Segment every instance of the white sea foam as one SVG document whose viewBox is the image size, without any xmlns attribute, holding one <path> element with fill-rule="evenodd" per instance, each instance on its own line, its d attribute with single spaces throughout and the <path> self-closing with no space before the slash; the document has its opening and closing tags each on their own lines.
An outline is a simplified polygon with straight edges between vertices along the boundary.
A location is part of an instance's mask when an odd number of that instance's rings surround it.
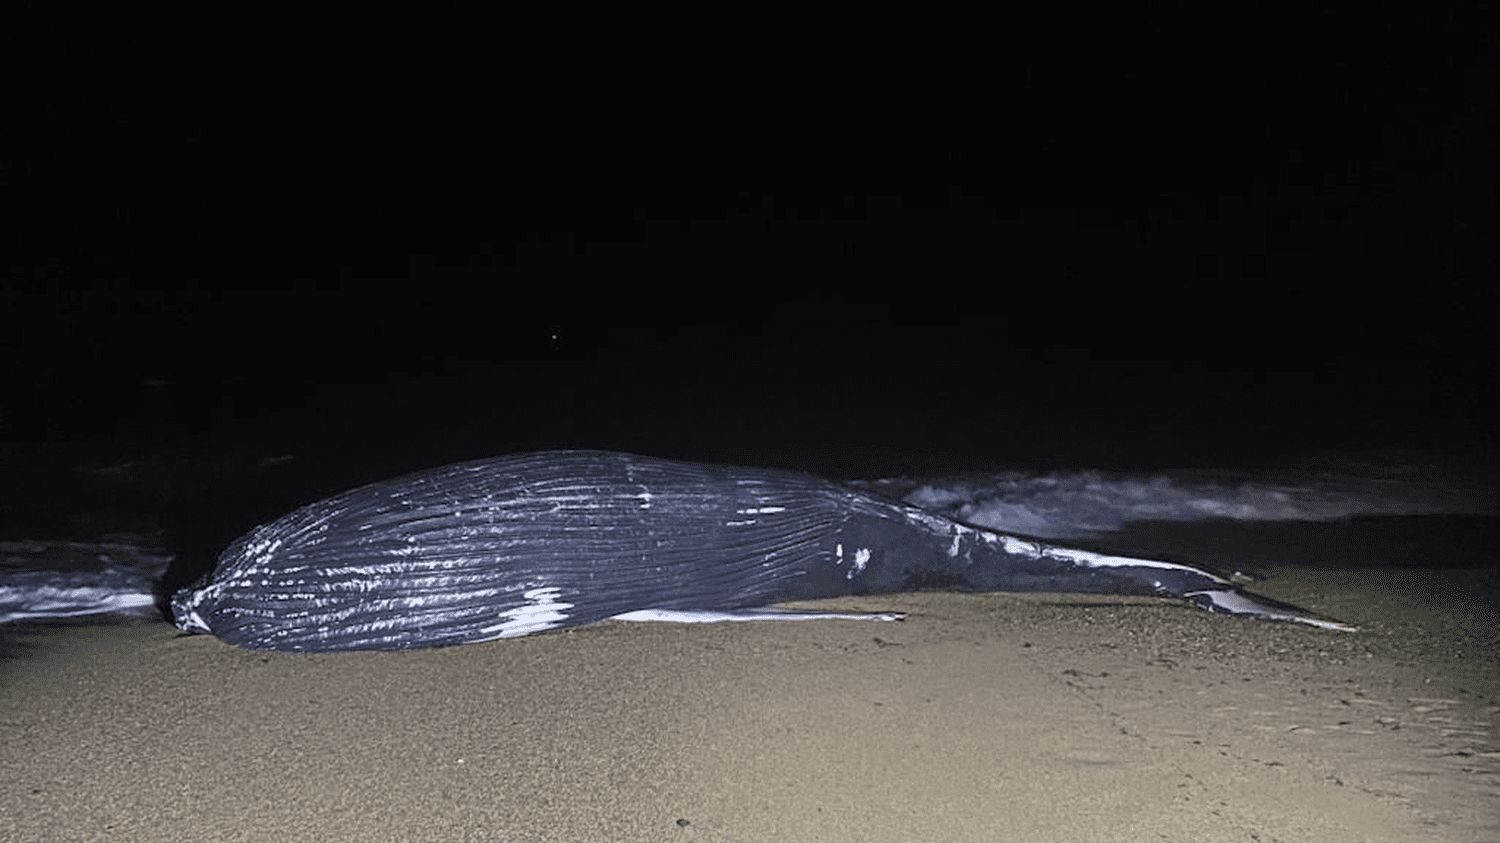
<svg viewBox="0 0 1500 843">
<path fill-rule="evenodd" d="M 143 613 L 155 609 L 154 587 L 173 557 L 141 544 L 120 540 L 98 542 L 30 541 L 0 541 L 0 619 L 0 623 L 30 619 L 116 613 Z"/>
<path fill-rule="evenodd" d="M 131 591 L 123 590 L 117 586 L 85 584 L 73 585 L 49 583 L 29 586 L 21 585 L 0 586 L 0 624 L 18 620 L 55 617 L 66 617 L 123 612 L 154 607 L 156 599 L 150 589 Z"/>
<path fill-rule="evenodd" d="M 1083 538 L 1111 533 L 1134 521 L 1201 521 L 1219 519 L 1243 521 L 1327 521 L 1364 516 L 1440 515 L 1492 515 L 1500 513 L 1500 499 L 1493 484 L 1461 477 L 1397 454 L 1386 461 L 1315 462 L 1274 471 L 1175 471 L 1141 474 L 1123 474 L 1098 471 L 1052 472 L 1011 472 L 948 478 L 899 478 L 858 482 L 854 485 L 904 499 L 908 503 L 979 526 L 1043 538 Z"/>
</svg>

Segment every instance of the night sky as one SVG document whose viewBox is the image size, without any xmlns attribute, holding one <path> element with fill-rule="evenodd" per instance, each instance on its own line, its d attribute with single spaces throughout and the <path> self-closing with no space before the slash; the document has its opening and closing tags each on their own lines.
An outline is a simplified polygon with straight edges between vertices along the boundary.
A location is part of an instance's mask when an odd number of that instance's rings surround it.
<svg viewBox="0 0 1500 843">
<path fill-rule="evenodd" d="M 1256 29 L 1167 11 L 1037 33 L 1015 28 L 981 45 L 954 20 L 954 39 L 890 45 L 848 36 L 848 56 L 814 45 L 693 43 L 688 54 L 583 48 L 532 62 L 459 41 L 429 42 L 421 52 L 365 44 L 342 71 L 289 85 L 260 64 L 200 90 L 111 79 L 37 85 L 11 102 L 4 160 L 6 282 L 0 317 L 5 392 L 0 429 L 8 454 L 101 465 L 150 454 L 227 481 L 247 464 L 304 466 L 285 494 L 297 499 L 435 463 L 541 447 L 607 447 L 668 456 L 796 466 L 839 476 L 994 467 L 1237 465 L 1340 449 L 1489 447 L 1496 413 L 1496 62 L 1490 12 L 1469 5 L 1391 21 L 1334 6 Z"/>
</svg>

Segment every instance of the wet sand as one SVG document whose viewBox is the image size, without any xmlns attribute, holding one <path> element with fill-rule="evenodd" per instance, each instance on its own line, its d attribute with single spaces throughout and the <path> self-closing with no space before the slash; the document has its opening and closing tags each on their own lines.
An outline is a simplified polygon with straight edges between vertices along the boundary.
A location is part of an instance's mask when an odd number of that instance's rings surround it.
<svg viewBox="0 0 1500 843">
<path fill-rule="evenodd" d="M 31 629 L 0 667 L 5 712 L 0 727 L 0 840 L 232 840 L 1050 841 L 1492 841 L 1500 839 L 1500 601 L 1494 571 L 1288 568 L 1256 589 L 1362 626 L 1357 635 L 1211 615 L 1166 602 L 1059 595 L 917 594 L 826 601 L 821 606 L 908 611 L 908 621 L 684 625 L 608 623 L 521 639 L 411 653 L 267 654 L 244 651 L 155 622 Z"/>
</svg>

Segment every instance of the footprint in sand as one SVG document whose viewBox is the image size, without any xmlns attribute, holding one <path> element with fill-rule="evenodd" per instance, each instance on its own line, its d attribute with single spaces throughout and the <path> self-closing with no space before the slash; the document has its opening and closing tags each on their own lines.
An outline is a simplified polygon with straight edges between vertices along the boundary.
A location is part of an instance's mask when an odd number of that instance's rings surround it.
<svg viewBox="0 0 1500 843">
<path fill-rule="evenodd" d="M 1429 756 L 1453 760 L 1466 768 L 1466 772 L 1486 772 L 1500 774 L 1500 766 L 1495 763 L 1500 757 L 1500 750 L 1492 740 L 1492 717 L 1469 711 L 1470 707 L 1459 700 L 1435 697 L 1408 697 L 1407 702 L 1413 718 L 1436 735 L 1438 745 L 1427 752 Z"/>
</svg>

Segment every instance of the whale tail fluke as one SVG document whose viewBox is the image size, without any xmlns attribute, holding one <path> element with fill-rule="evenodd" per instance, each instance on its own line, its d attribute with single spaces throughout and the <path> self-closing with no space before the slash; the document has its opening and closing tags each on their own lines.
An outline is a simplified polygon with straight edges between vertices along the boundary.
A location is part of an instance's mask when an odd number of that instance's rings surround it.
<svg viewBox="0 0 1500 843">
<path fill-rule="evenodd" d="M 1231 588 L 1190 591 L 1182 595 L 1198 608 L 1213 612 L 1238 615 L 1248 615 L 1267 620 L 1307 624 L 1326 629 L 1350 632 L 1358 631 L 1357 627 L 1328 619 L 1320 618 L 1300 608 L 1264 597 L 1253 595 Z"/>
</svg>

